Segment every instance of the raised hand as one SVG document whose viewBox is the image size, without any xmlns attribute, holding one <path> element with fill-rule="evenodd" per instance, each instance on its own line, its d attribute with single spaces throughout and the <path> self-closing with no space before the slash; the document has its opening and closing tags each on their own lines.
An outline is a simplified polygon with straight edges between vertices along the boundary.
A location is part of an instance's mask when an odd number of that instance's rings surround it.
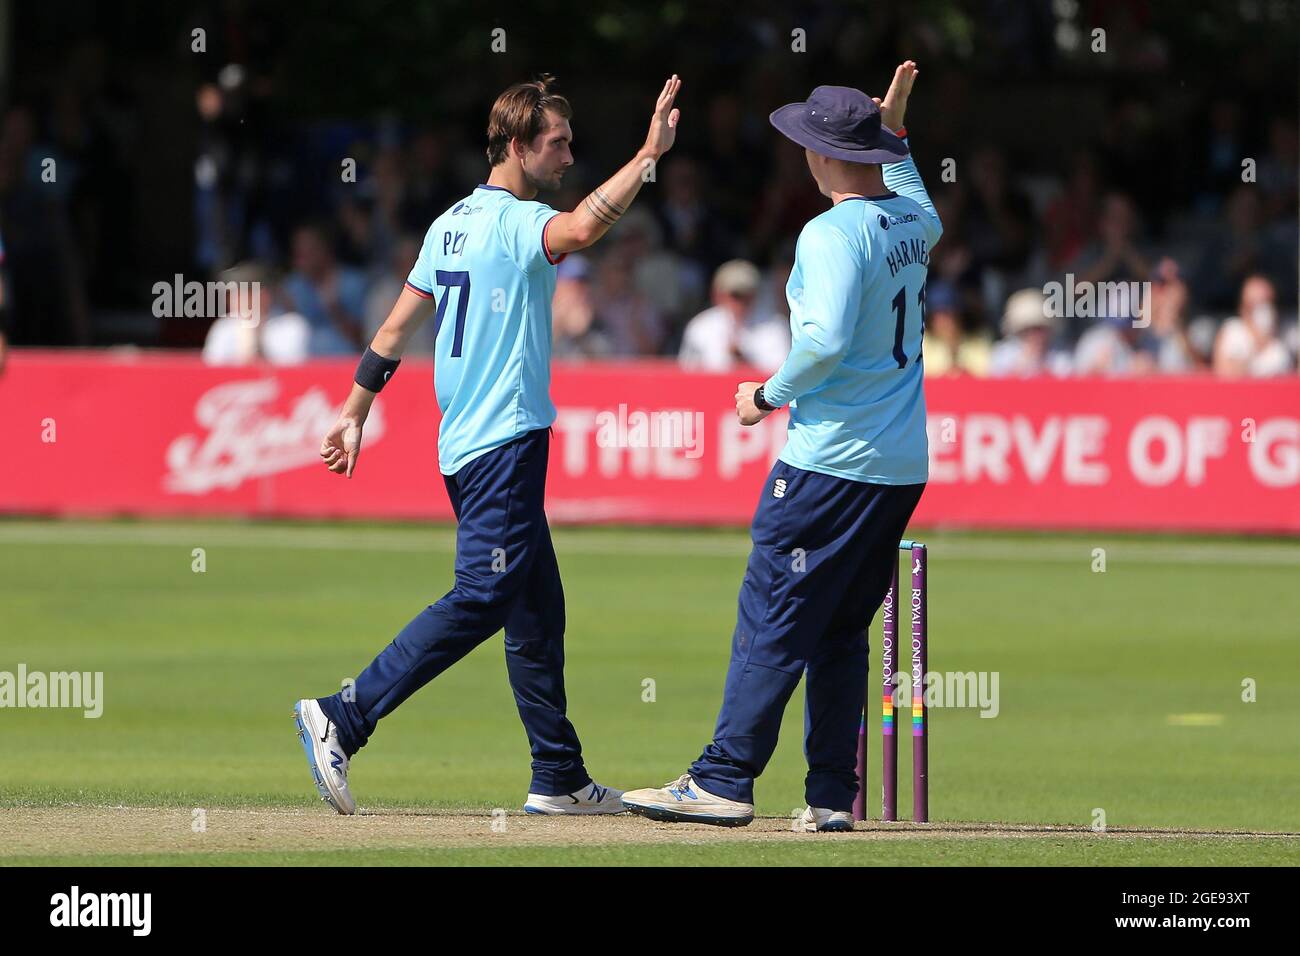
<svg viewBox="0 0 1300 956">
<path fill-rule="evenodd" d="M 675 142 L 676 127 L 680 116 L 680 111 L 672 106 L 682 82 L 675 73 L 666 82 L 658 98 L 645 144 L 644 151 L 658 158 L 668 151 Z"/>
<path fill-rule="evenodd" d="M 895 131 L 903 127 L 907 103 L 915 81 L 919 73 L 915 61 L 907 60 L 897 67 L 891 84 L 883 100 L 873 97 L 873 101 L 881 108 L 882 122 L 887 129 Z"/>
</svg>

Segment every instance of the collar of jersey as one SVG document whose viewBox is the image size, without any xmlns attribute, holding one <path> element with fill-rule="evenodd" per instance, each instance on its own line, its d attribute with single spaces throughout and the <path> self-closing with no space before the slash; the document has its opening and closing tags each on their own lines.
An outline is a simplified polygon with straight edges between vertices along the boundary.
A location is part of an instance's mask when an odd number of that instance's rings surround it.
<svg viewBox="0 0 1300 956">
<path fill-rule="evenodd" d="M 513 195 L 507 188 L 499 186 L 486 184 L 480 184 L 475 188 L 482 189 L 504 191 Z"/>
<path fill-rule="evenodd" d="M 885 194 L 873 196 L 846 196 L 840 202 L 853 200 L 868 201 L 879 201 L 897 198 L 898 194 L 892 191 Z"/>
</svg>

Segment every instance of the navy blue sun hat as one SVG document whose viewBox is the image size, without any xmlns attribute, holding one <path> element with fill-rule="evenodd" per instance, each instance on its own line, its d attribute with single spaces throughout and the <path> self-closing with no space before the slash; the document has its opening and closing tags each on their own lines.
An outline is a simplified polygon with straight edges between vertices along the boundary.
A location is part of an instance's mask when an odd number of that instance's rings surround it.
<svg viewBox="0 0 1300 956">
<path fill-rule="evenodd" d="M 807 101 L 785 105 L 771 113 L 770 121 L 774 127 L 794 142 L 824 156 L 850 162 L 868 164 L 887 164 L 900 161 L 909 154 L 908 146 L 893 132 L 883 127 L 879 107 L 861 90 L 836 86 L 818 86 Z"/>
</svg>

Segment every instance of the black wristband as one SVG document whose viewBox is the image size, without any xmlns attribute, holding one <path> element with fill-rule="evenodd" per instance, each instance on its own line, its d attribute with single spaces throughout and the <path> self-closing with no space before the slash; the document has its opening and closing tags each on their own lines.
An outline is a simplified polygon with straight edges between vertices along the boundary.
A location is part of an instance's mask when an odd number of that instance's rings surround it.
<svg viewBox="0 0 1300 956">
<path fill-rule="evenodd" d="M 372 392 L 379 393 L 395 371 L 400 363 L 400 359 L 391 359 L 381 356 L 368 346 L 359 363 L 353 380 L 359 385 Z"/>
<path fill-rule="evenodd" d="M 762 411 L 774 411 L 778 407 L 768 403 L 764 391 L 764 386 L 760 385 L 755 391 L 753 395 L 753 400 L 756 407 Z"/>
</svg>

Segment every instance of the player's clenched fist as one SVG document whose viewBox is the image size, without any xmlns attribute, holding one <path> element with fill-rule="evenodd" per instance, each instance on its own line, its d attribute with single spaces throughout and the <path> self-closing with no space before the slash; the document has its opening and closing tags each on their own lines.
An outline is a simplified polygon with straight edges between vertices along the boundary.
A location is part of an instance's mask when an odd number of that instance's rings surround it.
<svg viewBox="0 0 1300 956">
<path fill-rule="evenodd" d="M 323 439 L 320 454 L 330 472 L 338 474 L 346 473 L 348 479 L 352 476 L 359 453 L 362 430 L 360 422 L 354 418 L 342 416 Z"/>
<path fill-rule="evenodd" d="M 748 426 L 756 424 L 768 415 L 771 411 L 758 408 L 754 400 L 754 393 L 764 383 L 758 382 L 744 382 L 739 384 L 735 397 L 738 417 L 742 425 Z"/>
</svg>

